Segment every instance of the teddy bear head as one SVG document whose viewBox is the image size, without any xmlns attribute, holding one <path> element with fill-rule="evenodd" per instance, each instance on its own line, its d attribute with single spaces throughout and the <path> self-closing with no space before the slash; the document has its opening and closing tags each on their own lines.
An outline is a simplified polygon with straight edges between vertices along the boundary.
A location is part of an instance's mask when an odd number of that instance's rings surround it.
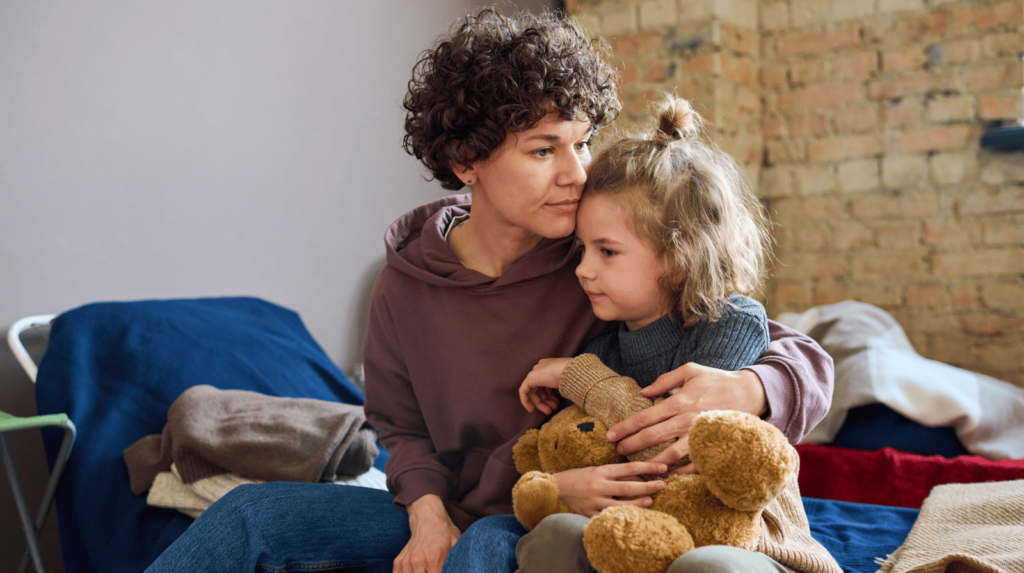
<svg viewBox="0 0 1024 573">
<path fill-rule="evenodd" d="M 578 407 L 573 405 L 560 411 L 539 429 L 531 429 L 522 436 L 514 447 L 513 454 L 517 470 L 521 473 L 536 471 L 555 473 L 571 469 L 608 464 L 626 460 L 616 453 L 616 445 L 606 440 L 607 426 L 595 417 L 589 416 Z"/>
</svg>

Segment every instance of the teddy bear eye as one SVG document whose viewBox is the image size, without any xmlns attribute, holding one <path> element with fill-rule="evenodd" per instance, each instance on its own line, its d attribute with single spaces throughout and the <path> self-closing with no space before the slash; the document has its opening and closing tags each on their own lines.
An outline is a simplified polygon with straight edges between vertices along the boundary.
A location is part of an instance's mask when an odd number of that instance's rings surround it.
<svg viewBox="0 0 1024 573">
<path fill-rule="evenodd" d="M 554 449 L 558 450 L 558 439 L 556 439 L 554 443 Z"/>
<path fill-rule="evenodd" d="M 576 426 L 581 432 L 586 433 L 593 431 L 594 427 L 594 422 L 589 422 L 585 423 L 581 423 Z"/>
</svg>

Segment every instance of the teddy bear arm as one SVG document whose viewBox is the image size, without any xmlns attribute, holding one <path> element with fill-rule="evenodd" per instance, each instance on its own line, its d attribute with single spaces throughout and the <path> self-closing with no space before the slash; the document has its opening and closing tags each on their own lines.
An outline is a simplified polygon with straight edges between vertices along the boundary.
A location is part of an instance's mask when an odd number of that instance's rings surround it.
<svg viewBox="0 0 1024 573">
<path fill-rule="evenodd" d="M 531 531 L 547 516 L 558 513 L 574 513 L 569 507 L 560 500 L 557 483 L 553 475 L 538 471 L 531 471 L 521 476 L 513 488 L 513 512 L 518 521 L 526 530 Z"/>
</svg>

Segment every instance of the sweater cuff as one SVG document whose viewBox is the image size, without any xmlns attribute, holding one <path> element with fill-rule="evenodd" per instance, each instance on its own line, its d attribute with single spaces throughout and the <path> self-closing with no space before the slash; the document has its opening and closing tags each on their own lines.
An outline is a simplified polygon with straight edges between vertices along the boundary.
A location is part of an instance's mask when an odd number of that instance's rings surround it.
<svg viewBox="0 0 1024 573">
<path fill-rule="evenodd" d="M 595 354 L 581 354 L 570 361 L 565 367 L 559 380 L 559 391 L 561 395 L 576 404 L 584 404 L 587 395 L 594 386 L 607 378 L 620 376 L 616 372 L 604 365 Z"/>
<path fill-rule="evenodd" d="M 448 502 L 449 485 L 448 480 L 441 472 L 425 468 L 418 468 L 404 472 L 391 484 L 395 494 L 393 503 L 403 509 L 425 495 L 432 494 L 439 496 L 443 502 Z"/>
</svg>

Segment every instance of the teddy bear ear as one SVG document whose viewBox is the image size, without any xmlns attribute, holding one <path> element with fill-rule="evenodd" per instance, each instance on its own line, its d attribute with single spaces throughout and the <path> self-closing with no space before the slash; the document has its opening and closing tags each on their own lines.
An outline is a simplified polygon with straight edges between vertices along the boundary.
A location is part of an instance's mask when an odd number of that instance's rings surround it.
<svg viewBox="0 0 1024 573">
<path fill-rule="evenodd" d="M 539 441 L 540 431 L 537 429 L 531 429 L 524 433 L 519 439 L 513 448 L 513 456 L 518 473 L 524 474 L 530 471 L 542 471 L 539 454 Z"/>
</svg>

